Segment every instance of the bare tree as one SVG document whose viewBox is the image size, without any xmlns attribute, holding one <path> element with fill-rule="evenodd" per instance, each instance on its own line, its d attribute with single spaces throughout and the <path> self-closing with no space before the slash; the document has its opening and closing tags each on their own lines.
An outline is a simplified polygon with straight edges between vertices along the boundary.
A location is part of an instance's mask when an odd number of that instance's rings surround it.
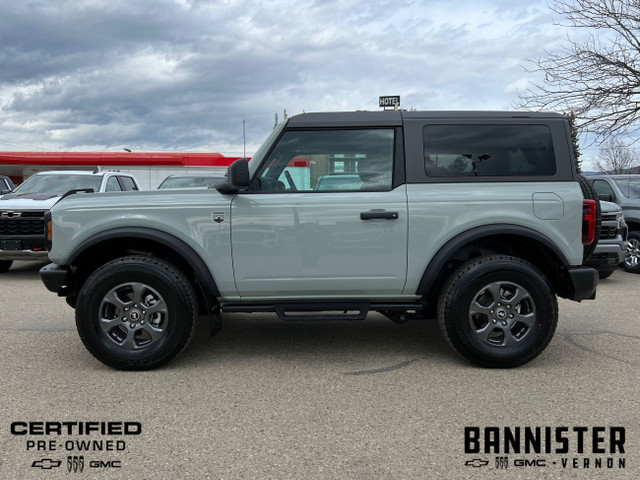
<svg viewBox="0 0 640 480">
<path fill-rule="evenodd" d="M 552 0 L 549 6 L 554 11 L 564 17 L 568 22 L 565 26 L 589 31 L 586 41 L 578 42 L 568 36 L 568 45 L 557 53 L 545 52 L 547 57 L 529 60 L 527 71 L 544 73 L 544 83 L 533 83 L 529 89 L 518 93 L 519 98 L 518 107 L 530 109 L 545 109 L 575 112 L 578 121 L 577 125 L 581 132 L 594 133 L 596 141 L 600 143 L 613 136 L 635 133 L 640 129 L 640 0 Z"/>
<path fill-rule="evenodd" d="M 595 166 L 600 172 L 605 173 L 617 174 L 624 173 L 632 173 L 640 164 L 640 160 L 636 152 L 623 143 L 620 139 L 612 137 L 602 145 L 599 151 L 599 158 L 594 161 Z"/>
</svg>

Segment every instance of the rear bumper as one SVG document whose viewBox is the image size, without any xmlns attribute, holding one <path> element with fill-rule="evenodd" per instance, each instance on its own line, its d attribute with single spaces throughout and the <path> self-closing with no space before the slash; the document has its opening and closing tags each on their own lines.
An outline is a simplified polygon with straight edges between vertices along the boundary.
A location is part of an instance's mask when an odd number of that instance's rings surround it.
<svg viewBox="0 0 640 480">
<path fill-rule="evenodd" d="M 65 288 L 67 285 L 67 281 L 69 273 L 68 269 L 59 265 L 51 263 L 40 269 L 40 277 L 43 283 L 49 291 L 56 293 L 60 296 L 65 296 Z"/>
<path fill-rule="evenodd" d="M 596 291 L 599 281 L 599 275 L 597 270 L 589 267 L 579 266 L 581 267 L 571 267 L 566 269 L 568 280 L 567 288 L 562 296 L 570 300 L 579 301 L 587 299 L 595 299 L 596 295 Z"/>
</svg>

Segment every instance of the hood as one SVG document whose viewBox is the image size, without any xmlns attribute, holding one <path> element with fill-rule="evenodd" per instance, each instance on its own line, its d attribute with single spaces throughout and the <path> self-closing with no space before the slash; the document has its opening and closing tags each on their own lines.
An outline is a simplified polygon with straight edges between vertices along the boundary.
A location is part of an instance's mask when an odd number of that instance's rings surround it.
<svg viewBox="0 0 640 480">
<path fill-rule="evenodd" d="M 600 200 L 601 212 L 604 213 L 613 213 L 622 212 L 622 209 L 618 204 L 606 201 L 604 201 Z"/>
<path fill-rule="evenodd" d="M 60 194 L 43 194 L 27 193 L 23 194 L 17 193 L 11 193 L 0 196 L 0 210 L 48 210 L 55 204 L 62 195 Z"/>
</svg>

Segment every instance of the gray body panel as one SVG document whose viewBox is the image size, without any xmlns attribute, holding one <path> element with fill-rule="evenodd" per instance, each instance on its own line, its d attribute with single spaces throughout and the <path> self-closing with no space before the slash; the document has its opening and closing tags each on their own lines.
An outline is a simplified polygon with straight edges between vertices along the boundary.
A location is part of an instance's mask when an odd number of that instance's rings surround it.
<svg viewBox="0 0 640 480">
<path fill-rule="evenodd" d="M 408 218 L 407 214 L 406 187 L 402 186 L 389 192 L 353 192 L 272 194 L 240 194 L 233 200 L 232 217 L 234 271 L 238 293 L 243 297 L 306 297 L 311 293 L 315 296 L 373 298 L 400 296 L 404 290 L 406 278 Z M 362 220 L 359 214 L 373 210 L 384 210 L 398 213 L 398 218 L 393 220 Z"/>
</svg>

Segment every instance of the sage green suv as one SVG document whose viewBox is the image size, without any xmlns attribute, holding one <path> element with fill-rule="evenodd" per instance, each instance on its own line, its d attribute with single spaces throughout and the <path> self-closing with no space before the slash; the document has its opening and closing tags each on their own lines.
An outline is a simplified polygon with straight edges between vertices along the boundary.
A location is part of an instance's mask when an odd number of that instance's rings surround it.
<svg viewBox="0 0 640 480">
<path fill-rule="evenodd" d="M 484 367 L 514 367 L 530 361 L 542 352 L 554 334 L 558 318 L 556 295 L 578 301 L 594 298 L 599 274 L 581 263 L 591 252 L 599 218 L 594 199 L 584 199 L 575 167 L 568 124 L 561 115 L 534 113 L 384 111 L 380 112 L 316 113 L 293 116 L 275 129 L 250 161 L 238 160 L 228 168 L 227 181 L 213 189 L 66 196 L 50 210 L 50 264 L 40 271 L 43 282 L 75 308 L 78 333 L 89 351 L 103 363 L 119 369 L 150 369 L 166 363 L 180 353 L 191 338 L 198 313 L 209 315 L 212 333 L 218 332 L 225 312 L 274 312 L 283 320 L 364 319 L 369 311 L 378 311 L 399 324 L 412 319 L 437 318 L 447 340 L 466 359 Z M 331 189 L 317 186 L 331 175 L 351 175 L 352 182 L 333 182 Z"/>
</svg>

